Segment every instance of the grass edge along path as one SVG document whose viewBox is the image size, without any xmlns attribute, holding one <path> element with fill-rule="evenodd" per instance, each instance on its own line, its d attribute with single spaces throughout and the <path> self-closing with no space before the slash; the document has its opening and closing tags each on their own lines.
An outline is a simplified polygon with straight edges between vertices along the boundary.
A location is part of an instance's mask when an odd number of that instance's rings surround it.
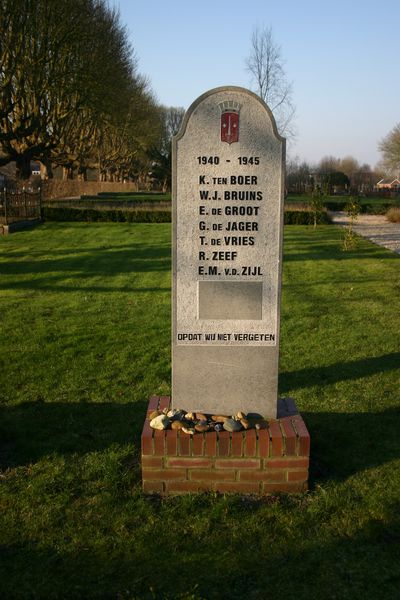
<svg viewBox="0 0 400 600">
<path fill-rule="evenodd" d="M 366 594 L 385 599 L 397 598 L 400 579 L 399 466 L 399 257 L 360 239 L 353 252 L 341 252 L 342 231 L 334 226 L 285 228 L 280 377 L 280 394 L 294 396 L 310 430 L 312 442 L 312 491 L 296 496 L 246 497 L 209 494 L 162 499 L 140 492 L 139 444 L 148 395 L 169 393 L 170 345 L 170 227 L 166 224 L 48 224 L 0 240 L 2 363 L 0 431 L 0 598 L 208 599 L 231 598 L 365 599 Z"/>
</svg>

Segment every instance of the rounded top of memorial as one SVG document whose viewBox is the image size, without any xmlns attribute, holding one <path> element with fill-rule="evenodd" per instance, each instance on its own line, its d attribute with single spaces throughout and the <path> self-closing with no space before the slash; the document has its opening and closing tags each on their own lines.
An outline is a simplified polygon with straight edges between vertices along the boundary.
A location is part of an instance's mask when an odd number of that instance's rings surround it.
<svg viewBox="0 0 400 600">
<path fill-rule="evenodd" d="M 278 140 L 284 143 L 287 140 L 279 134 L 274 116 L 271 110 L 261 97 L 255 93 L 245 88 L 238 86 L 220 86 L 207 91 L 198 97 L 189 107 L 186 112 L 179 131 L 175 137 L 175 141 L 182 137 L 185 133 L 188 121 L 192 115 L 200 105 L 208 100 L 213 96 L 219 96 L 222 98 L 218 103 L 220 111 L 222 105 L 231 103 L 234 111 L 240 111 L 242 104 L 249 100 L 258 103 L 266 112 L 270 120 L 274 134 Z M 223 98 L 223 94 L 231 94 L 230 98 Z"/>
</svg>

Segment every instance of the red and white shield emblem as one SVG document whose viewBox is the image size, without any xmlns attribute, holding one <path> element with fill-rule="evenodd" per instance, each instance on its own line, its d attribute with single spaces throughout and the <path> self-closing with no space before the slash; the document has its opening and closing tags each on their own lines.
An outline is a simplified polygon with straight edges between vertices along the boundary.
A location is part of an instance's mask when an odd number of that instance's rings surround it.
<svg viewBox="0 0 400 600">
<path fill-rule="evenodd" d="M 225 142 L 229 144 L 236 142 L 238 142 L 239 136 L 239 112 L 227 111 L 221 114 L 221 141 Z"/>
</svg>

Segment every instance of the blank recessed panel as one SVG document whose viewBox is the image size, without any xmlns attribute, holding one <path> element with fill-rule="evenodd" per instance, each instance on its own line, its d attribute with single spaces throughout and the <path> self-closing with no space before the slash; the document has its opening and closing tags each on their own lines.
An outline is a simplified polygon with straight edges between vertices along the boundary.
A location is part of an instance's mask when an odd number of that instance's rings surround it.
<svg viewBox="0 0 400 600">
<path fill-rule="evenodd" d="M 262 282 L 252 282 L 206 281 L 198 281 L 198 314 L 200 319 L 217 320 L 262 320 Z"/>
</svg>

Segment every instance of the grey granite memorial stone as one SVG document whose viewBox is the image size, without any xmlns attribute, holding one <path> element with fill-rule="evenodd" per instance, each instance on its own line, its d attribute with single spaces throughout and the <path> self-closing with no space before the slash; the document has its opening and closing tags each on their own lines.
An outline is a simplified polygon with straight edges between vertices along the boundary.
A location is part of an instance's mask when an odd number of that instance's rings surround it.
<svg viewBox="0 0 400 600">
<path fill-rule="evenodd" d="M 174 407 L 206 413 L 233 414 L 239 411 L 260 413 L 269 418 L 276 418 L 279 344 L 279 315 L 281 276 L 285 142 L 278 134 L 272 113 L 261 99 L 250 91 L 236 87 L 222 87 L 207 92 L 197 99 L 187 111 L 180 132 L 173 140 L 173 274 L 172 403 Z"/>
</svg>

